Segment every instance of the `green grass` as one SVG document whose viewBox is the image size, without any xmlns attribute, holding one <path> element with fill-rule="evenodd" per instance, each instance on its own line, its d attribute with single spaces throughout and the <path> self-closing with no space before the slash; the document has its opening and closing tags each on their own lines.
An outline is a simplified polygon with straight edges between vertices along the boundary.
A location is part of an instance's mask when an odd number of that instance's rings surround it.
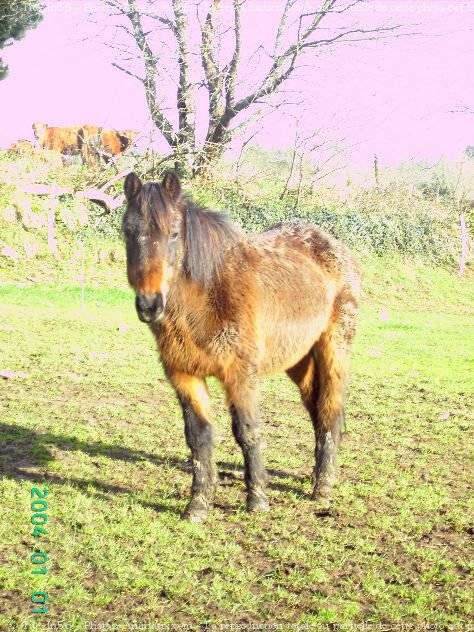
<svg viewBox="0 0 474 632">
<path fill-rule="evenodd" d="M 263 457 L 270 472 L 270 514 L 246 514 L 241 454 L 234 443 L 221 389 L 210 381 L 219 440 L 216 452 L 220 477 L 215 508 L 204 526 L 179 520 L 189 494 L 190 471 L 180 411 L 159 365 L 151 335 L 134 314 L 133 298 L 122 282 L 113 288 L 86 286 L 82 303 L 80 287 L 54 284 L 3 284 L 0 338 L 2 369 L 27 375 L 3 380 L 0 457 L 4 475 L 0 484 L 4 521 L 0 552 L 0 630 L 47 629 L 47 623 L 68 623 L 72 630 L 85 630 L 87 622 L 123 624 L 151 622 L 165 624 L 274 623 L 319 625 L 325 623 L 435 623 L 441 629 L 466 627 L 473 617 L 472 547 L 472 452 L 474 327 L 469 282 L 446 271 L 417 267 L 408 272 L 400 263 L 365 261 L 366 296 L 352 358 L 352 376 L 347 405 L 347 428 L 340 454 L 340 472 L 335 505 L 330 511 L 318 511 L 310 500 L 313 444 L 311 427 L 292 384 L 280 375 L 262 381 Z M 49 488 L 48 536 L 38 544 L 31 535 L 30 488 Z M 47 589 L 51 612 L 43 619 L 30 613 L 32 591 Z M 33 576 L 30 556 L 36 544 L 49 555 L 48 576 Z"/>
</svg>

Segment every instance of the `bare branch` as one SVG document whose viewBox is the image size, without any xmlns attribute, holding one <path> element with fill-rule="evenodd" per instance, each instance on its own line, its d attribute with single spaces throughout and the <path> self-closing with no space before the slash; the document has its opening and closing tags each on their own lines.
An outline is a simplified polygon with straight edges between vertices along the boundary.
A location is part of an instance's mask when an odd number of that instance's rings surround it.
<svg viewBox="0 0 474 632">
<path fill-rule="evenodd" d="M 158 59 L 153 53 L 151 49 L 144 33 L 139 12 L 135 0 L 128 0 L 128 9 L 127 16 L 132 24 L 134 37 L 139 49 L 142 53 L 145 69 L 145 77 L 143 81 L 145 89 L 146 98 L 151 116 L 155 126 L 159 129 L 170 146 L 173 147 L 177 141 L 177 136 L 172 126 L 161 110 L 156 100 L 156 91 L 155 70 Z"/>
<path fill-rule="evenodd" d="M 215 89 L 217 79 L 219 76 L 219 69 L 215 58 L 212 44 L 215 39 L 215 33 L 214 20 L 216 8 L 216 0 L 212 0 L 210 9 L 206 17 L 204 24 L 201 29 L 201 51 L 202 61 L 207 83 L 208 83 L 210 89 Z"/>
<path fill-rule="evenodd" d="M 164 25 L 171 30 L 176 37 L 178 34 L 177 25 L 169 19 L 157 14 L 145 12 L 143 10 L 142 15 L 143 17 L 147 17 L 158 21 Z"/>
<path fill-rule="evenodd" d="M 186 147 L 190 147 L 194 145 L 195 128 L 195 120 L 193 86 L 190 77 L 190 71 L 188 41 L 189 37 L 187 31 L 187 22 L 182 0 L 173 0 L 173 7 L 176 23 L 174 32 L 178 43 L 180 57 L 179 60 L 179 67 L 180 71 L 177 98 L 177 102 L 179 121 L 179 144 Z"/>
<path fill-rule="evenodd" d="M 461 113 L 462 114 L 474 114 L 474 109 L 467 106 L 461 106 L 457 109 L 453 110 L 449 110 L 449 113 L 453 113 L 457 114 Z"/>
<path fill-rule="evenodd" d="M 290 10 L 293 6 L 297 0 L 286 0 L 285 6 L 280 21 L 275 39 L 274 51 L 273 52 L 273 57 L 276 57 L 278 48 L 279 48 L 283 34 L 285 30 L 286 24 L 288 18 L 288 14 Z"/>
<path fill-rule="evenodd" d="M 234 21 L 235 43 L 233 55 L 225 81 L 226 97 L 226 107 L 230 109 L 233 107 L 235 98 L 235 86 L 241 51 L 241 17 L 240 12 L 241 8 L 241 4 L 240 0 L 233 0 L 234 12 Z"/>
<path fill-rule="evenodd" d="M 116 62 L 112 62 L 112 66 L 123 72 L 128 75 L 134 78 L 143 84 L 145 80 L 141 77 L 121 66 L 117 63 Z"/>
<path fill-rule="evenodd" d="M 211 5 L 201 30 L 201 58 L 206 80 L 205 85 L 208 92 L 209 104 L 209 117 L 208 130 L 206 136 L 206 142 L 211 151 L 215 151 L 218 145 L 222 140 L 223 129 L 222 121 L 225 111 L 225 107 L 222 96 L 224 80 L 226 69 L 222 70 L 219 67 L 216 58 L 214 47 L 214 43 L 218 40 L 215 27 L 215 21 L 217 10 L 219 7 L 219 0 L 211 0 Z M 236 67 L 238 62 L 238 56 L 234 52 L 234 56 Z M 231 77 L 230 81 L 232 91 L 235 79 Z M 239 13 L 240 8 L 236 9 L 234 5 L 235 12 Z"/>
<path fill-rule="evenodd" d="M 86 198 L 100 205 L 110 211 L 114 210 L 123 204 L 125 198 L 124 194 L 120 194 L 116 197 L 111 196 L 98 189 L 88 189 L 90 190 L 78 191 L 76 193 L 76 197 L 82 199 Z"/>
<path fill-rule="evenodd" d="M 229 131 L 229 138 L 232 140 L 240 136 L 252 125 L 263 118 L 265 115 L 269 115 L 269 110 L 276 111 L 284 105 L 298 105 L 297 103 L 293 103 L 286 101 L 278 104 L 261 103 L 262 107 L 255 112 L 247 119 Z M 255 104 L 259 104 L 258 100 Z"/>
<path fill-rule="evenodd" d="M 322 9 L 317 13 L 308 27 L 301 34 L 302 19 L 301 15 L 299 19 L 298 35 L 296 43 L 292 45 L 283 53 L 275 57 L 273 64 L 269 72 L 258 89 L 251 94 L 241 100 L 234 106 L 233 111 L 237 113 L 246 108 L 257 100 L 275 92 L 280 85 L 291 75 L 295 67 L 296 60 L 302 49 L 302 45 L 307 38 L 311 35 L 325 16 L 332 8 L 337 0 L 325 0 Z M 286 23 L 287 16 L 285 12 L 283 17 Z"/>
<path fill-rule="evenodd" d="M 400 28 L 399 24 L 388 27 L 381 27 L 375 31 L 374 30 L 356 29 L 348 30 L 332 38 L 316 40 L 302 43 L 300 49 L 302 50 L 306 48 L 313 48 L 318 46 L 329 45 L 337 41 L 350 42 L 354 42 L 369 41 L 377 39 L 382 39 L 384 36 L 380 33 L 392 32 Z M 352 38 L 347 37 L 354 34 L 370 34 L 370 37 L 360 38 L 362 37 Z"/>
<path fill-rule="evenodd" d="M 117 174 L 111 179 L 109 180 L 103 185 L 98 188 L 99 191 L 104 192 L 111 186 L 122 179 L 124 177 L 134 169 L 131 167 Z"/>
<path fill-rule="evenodd" d="M 236 163 L 235 176 L 238 187 L 239 185 L 239 179 L 241 163 L 242 157 L 246 147 L 251 141 L 251 140 L 261 132 L 262 128 L 263 127 L 259 127 L 253 134 L 244 141 L 240 150 L 238 158 Z"/>
<path fill-rule="evenodd" d="M 123 14 L 125 13 L 123 5 L 121 3 L 114 0 L 103 0 L 104 4 L 109 6 L 115 9 L 120 13 L 118 14 Z"/>
</svg>

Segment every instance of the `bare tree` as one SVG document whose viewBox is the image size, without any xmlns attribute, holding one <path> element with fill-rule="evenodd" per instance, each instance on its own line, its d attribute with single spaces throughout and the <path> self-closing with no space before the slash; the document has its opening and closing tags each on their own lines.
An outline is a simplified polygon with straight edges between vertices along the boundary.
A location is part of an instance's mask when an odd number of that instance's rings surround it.
<svg viewBox="0 0 474 632">
<path fill-rule="evenodd" d="M 291 189 L 295 189 L 295 209 L 299 204 L 304 185 L 314 189 L 319 182 L 334 173 L 346 167 L 345 156 L 347 149 L 344 145 L 344 138 L 336 141 L 325 138 L 325 134 L 321 128 L 307 131 L 303 123 L 309 112 L 309 102 L 301 101 L 298 105 L 298 115 L 290 115 L 294 122 L 294 138 L 291 150 L 291 158 L 287 177 L 282 191 L 279 197 L 283 199 Z"/>
<path fill-rule="evenodd" d="M 103 0 L 110 8 L 117 30 L 109 45 L 121 52 L 122 60 L 113 65 L 134 77 L 143 85 L 152 123 L 161 133 L 170 148 L 170 156 L 182 173 L 188 176 L 205 169 L 221 156 L 227 144 L 249 125 L 273 95 L 280 94 L 305 57 L 337 44 L 365 41 L 399 34 L 399 25 L 365 28 L 350 22 L 349 13 L 363 0 L 319 0 L 311 5 L 303 0 L 281 0 L 273 5 L 279 12 L 274 21 L 273 39 L 250 52 L 246 46 L 245 17 L 256 8 L 245 0 L 173 0 L 157 3 L 150 0 Z M 202 89 L 206 95 L 207 107 L 206 128 L 203 134 L 198 134 L 196 113 L 202 103 Z M 174 82 L 176 90 L 173 104 L 169 104 L 170 80 Z"/>
</svg>

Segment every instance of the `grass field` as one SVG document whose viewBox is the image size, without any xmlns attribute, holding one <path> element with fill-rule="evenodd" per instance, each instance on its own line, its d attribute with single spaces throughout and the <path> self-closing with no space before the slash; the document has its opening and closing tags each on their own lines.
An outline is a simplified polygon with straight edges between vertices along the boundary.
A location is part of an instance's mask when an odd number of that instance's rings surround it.
<svg viewBox="0 0 474 632">
<path fill-rule="evenodd" d="M 340 473 L 334 508 L 319 512 L 310 500 L 313 445 L 312 430 L 293 384 L 278 375 L 262 383 L 262 415 L 264 422 L 264 459 L 271 475 L 269 489 L 271 512 L 262 516 L 246 514 L 241 455 L 232 437 L 220 387 L 211 381 L 219 443 L 216 450 L 220 480 L 214 511 L 203 526 L 179 520 L 189 494 L 191 476 L 180 411 L 162 372 L 149 331 L 135 316 L 131 294 L 125 288 L 86 287 L 84 304 L 77 286 L 5 283 L 2 287 L 0 338 L 3 351 L 0 370 L 14 373 L 1 381 L 3 393 L 0 427 L 1 491 L 3 518 L 0 557 L 0 630 L 46 629 L 54 624 L 68 624 L 70 630 L 91 629 L 90 625 L 137 624 L 220 624 L 281 623 L 280 629 L 295 629 L 294 624 L 383 624 L 437 625 L 439 629 L 467 629 L 473 618 L 472 481 L 474 314 L 472 277 L 461 280 L 446 271 L 423 268 L 411 271 L 368 260 L 366 267 L 366 296 L 352 358 L 352 377 L 347 406 L 347 428 L 340 454 Z M 34 487 L 49 489 L 47 535 L 35 540 L 32 535 L 30 490 Z M 35 548 L 48 553 L 47 575 L 33 575 L 31 556 Z M 33 591 L 48 592 L 49 614 L 31 614 Z"/>
</svg>

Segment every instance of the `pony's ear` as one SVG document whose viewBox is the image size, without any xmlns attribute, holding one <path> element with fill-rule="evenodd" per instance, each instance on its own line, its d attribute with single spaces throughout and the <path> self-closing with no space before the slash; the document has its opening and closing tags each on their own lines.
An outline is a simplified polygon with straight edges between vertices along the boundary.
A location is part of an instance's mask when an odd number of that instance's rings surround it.
<svg viewBox="0 0 474 632">
<path fill-rule="evenodd" d="M 163 177 L 162 186 L 165 191 L 170 198 L 175 199 L 178 197 L 181 192 L 181 184 L 179 179 L 175 172 L 171 171 L 167 171 Z"/>
<path fill-rule="evenodd" d="M 136 173 L 133 172 L 128 174 L 125 180 L 124 184 L 124 188 L 125 194 L 127 201 L 131 201 L 135 197 L 137 196 L 140 191 L 142 187 L 142 183 L 139 177 Z"/>
</svg>

